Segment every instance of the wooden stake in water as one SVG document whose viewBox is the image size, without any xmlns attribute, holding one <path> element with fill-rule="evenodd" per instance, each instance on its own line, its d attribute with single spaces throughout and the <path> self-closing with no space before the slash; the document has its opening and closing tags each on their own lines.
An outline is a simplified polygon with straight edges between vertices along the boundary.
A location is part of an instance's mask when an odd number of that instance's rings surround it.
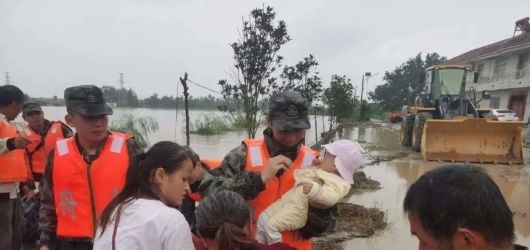
<svg viewBox="0 0 530 250">
<path fill-rule="evenodd" d="M 186 145 L 189 146 L 190 144 L 190 134 L 189 123 L 190 125 L 189 116 L 189 105 L 188 101 L 189 95 L 188 91 L 189 89 L 187 83 L 188 79 L 188 75 L 186 71 L 184 77 L 185 78 L 180 77 L 180 81 L 183 86 L 184 90 L 185 109 L 186 123 Z"/>
</svg>

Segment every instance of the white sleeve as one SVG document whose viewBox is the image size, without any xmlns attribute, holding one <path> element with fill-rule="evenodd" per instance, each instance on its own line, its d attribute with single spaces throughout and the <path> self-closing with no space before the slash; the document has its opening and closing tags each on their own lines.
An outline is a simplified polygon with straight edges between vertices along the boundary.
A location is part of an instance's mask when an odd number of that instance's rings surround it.
<svg viewBox="0 0 530 250">
<path fill-rule="evenodd" d="M 162 250 L 173 250 L 178 249 L 189 250 L 187 249 L 194 250 L 195 248 L 192 239 L 191 231 L 189 226 L 183 215 L 179 213 L 178 216 L 172 216 L 173 219 L 170 219 L 169 222 L 170 223 L 162 236 Z"/>
</svg>

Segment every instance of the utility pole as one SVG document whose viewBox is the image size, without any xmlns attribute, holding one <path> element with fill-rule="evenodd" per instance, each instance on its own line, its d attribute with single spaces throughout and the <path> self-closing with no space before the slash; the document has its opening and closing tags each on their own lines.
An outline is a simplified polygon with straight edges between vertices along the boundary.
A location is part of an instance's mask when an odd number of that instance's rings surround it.
<svg viewBox="0 0 530 250">
<path fill-rule="evenodd" d="M 120 89 L 123 89 L 124 87 L 124 82 L 125 84 L 124 79 L 124 73 L 119 72 L 121 73 L 119 73 L 120 77 L 119 79 Z"/>
<path fill-rule="evenodd" d="M 319 142 L 318 141 L 318 135 L 317 118 L 317 105 L 316 105 L 313 107 L 314 111 L 314 120 L 315 136 L 315 143 Z"/>
<path fill-rule="evenodd" d="M 185 72 L 184 78 L 180 77 L 180 81 L 183 86 L 184 90 L 185 106 L 186 126 L 186 145 L 189 146 L 190 144 L 190 131 L 189 127 L 190 123 L 189 118 L 189 105 L 188 101 L 189 95 L 188 91 L 189 89 L 187 84 L 188 76 L 187 72 Z"/>
<path fill-rule="evenodd" d="M 5 72 L 5 83 L 6 85 L 10 85 L 11 83 L 10 79 L 9 72 Z"/>
<path fill-rule="evenodd" d="M 353 101 L 353 111 L 352 109 L 354 116 L 355 114 L 356 104 L 357 96 L 356 98 L 357 92 L 357 86 L 354 86 L 354 90 Z"/>
<path fill-rule="evenodd" d="M 365 73 L 362 77 L 361 95 L 360 96 L 360 116 L 362 120 L 364 117 L 364 110 L 363 99 L 364 85 L 365 75 L 367 79 L 371 76 L 371 72 L 365 72 Z"/>
<path fill-rule="evenodd" d="M 322 132 L 325 132 L 325 120 L 324 116 L 325 112 L 324 114 L 325 109 L 325 105 L 324 103 L 321 110 L 322 112 L 321 111 L 322 125 Z"/>
</svg>

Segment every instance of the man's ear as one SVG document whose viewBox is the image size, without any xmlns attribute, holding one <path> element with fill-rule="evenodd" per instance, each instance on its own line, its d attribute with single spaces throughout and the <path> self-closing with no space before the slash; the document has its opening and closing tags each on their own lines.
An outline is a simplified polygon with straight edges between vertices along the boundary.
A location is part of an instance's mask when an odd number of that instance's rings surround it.
<svg viewBox="0 0 530 250">
<path fill-rule="evenodd" d="M 475 250 L 480 249 L 480 246 L 483 245 L 484 238 L 479 234 L 466 228 L 458 228 L 454 234 L 453 236 L 452 245 L 453 249 L 464 249 Z"/>
<path fill-rule="evenodd" d="M 67 124 L 72 127 L 76 127 L 73 124 L 73 119 L 72 115 L 68 114 L 66 115 L 64 116 L 66 117 L 64 117 Z"/>
<path fill-rule="evenodd" d="M 272 128 L 272 118 L 269 116 L 268 115 L 266 120 L 268 128 Z"/>
</svg>

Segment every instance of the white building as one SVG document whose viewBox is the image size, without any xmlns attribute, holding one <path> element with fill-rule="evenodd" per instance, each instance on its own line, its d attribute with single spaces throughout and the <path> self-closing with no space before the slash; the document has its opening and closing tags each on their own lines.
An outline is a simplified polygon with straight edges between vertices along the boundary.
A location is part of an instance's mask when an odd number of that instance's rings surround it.
<svg viewBox="0 0 530 250">
<path fill-rule="evenodd" d="M 477 105 L 481 108 L 499 108 L 510 109 L 516 112 L 523 121 L 527 121 L 530 115 L 530 80 L 530 28 L 529 17 L 516 21 L 516 27 L 513 37 L 469 51 L 461 55 L 455 57 L 446 62 L 448 64 L 471 64 L 474 72 L 478 72 L 479 76 L 478 83 L 472 83 L 473 75 L 472 71 L 467 77 L 468 81 L 467 88 L 468 92 L 476 92 L 477 99 L 479 100 L 483 91 L 489 91 L 491 95 L 491 99 L 482 101 Z"/>
</svg>

